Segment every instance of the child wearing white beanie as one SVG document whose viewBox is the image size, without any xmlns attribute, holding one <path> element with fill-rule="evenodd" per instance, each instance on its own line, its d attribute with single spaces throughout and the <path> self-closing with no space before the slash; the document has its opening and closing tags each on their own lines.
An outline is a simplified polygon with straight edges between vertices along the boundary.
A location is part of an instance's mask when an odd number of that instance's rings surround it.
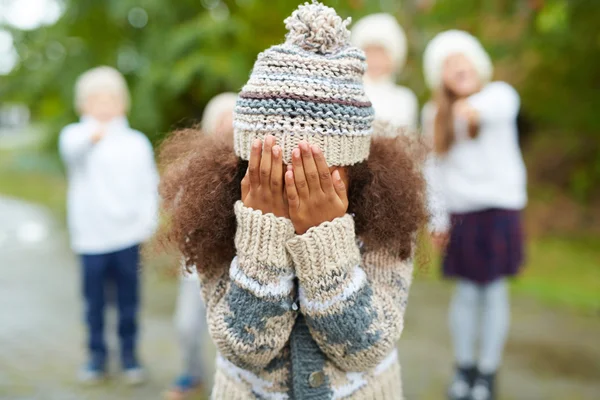
<svg viewBox="0 0 600 400">
<path fill-rule="evenodd" d="M 375 119 L 387 122 L 399 127 L 416 128 L 418 113 L 418 102 L 414 93 L 408 88 L 396 85 L 395 78 L 405 64 L 407 52 L 407 41 L 404 31 L 392 15 L 384 13 L 380 13 L 367 16 L 358 21 L 352 29 L 351 36 L 352 43 L 363 50 L 366 54 L 367 60 L 367 69 L 364 79 L 365 92 L 371 101 L 375 111 Z M 398 132 L 398 130 L 390 130 L 389 132 Z"/>
<path fill-rule="evenodd" d="M 433 142 L 434 154 L 427 172 L 431 192 L 430 207 L 434 218 L 432 225 L 434 244 L 444 253 L 443 276 L 458 279 L 455 295 L 450 306 L 450 326 L 455 349 L 456 372 L 448 392 L 449 398 L 455 400 L 491 400 L 495 398 L 495 375 L 499 367 L 509 324 L 509 308 L 506 278 L 518 274 L 523 260 L 523 238 L 520 213 L 527 201 L 525 168 L 519 148 L 516 120 L 520 104 L 518 93 L 506 82 L 490 82 L 493 67 L 490 58 L 476 38 L 463 31 L 451 30 L 439 34 L 428 44 L 424 56 L 424 70 L 426 81 L 435 96 L 423 109 L 423 132 Z M 480 336 L 480 356 L 475 355 L 476 336 Z"/>
</svg>

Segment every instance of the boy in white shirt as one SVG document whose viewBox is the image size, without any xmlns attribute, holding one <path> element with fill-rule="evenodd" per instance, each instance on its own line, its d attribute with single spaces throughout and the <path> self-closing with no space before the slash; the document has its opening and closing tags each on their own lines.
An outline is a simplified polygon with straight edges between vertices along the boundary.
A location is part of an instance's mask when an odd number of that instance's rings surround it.
<svg viewBox="0 0 600 400">
<path fill-rule="evenodd" d="M 142 383 L 144 375 L 136 354 L 137 330 L 137 318 L 139 303 L 139 245 L 152 235 L 156 226 L 158 176 L 151 144 L 144 134 L 130 128 L 126 116 L 129 106 L 129 94 L 125 80 L 119 72 L 109 67 L 99 67 L 84 73 L 78 80 L 75 87 L 76 107 L 81 120 L 64 128 L 60 135 L 59 150 L 68 172 L 68 223 L 73 251 L 80 256 L 82 264 L 82 280 L 88 336 L 89 361 L 80 373 L 80 379 L 86 383 L 96 382 L 105 377 L 107 361 L 107 350 L 104 338 L 105 285 L 110 284 L 115 286 L 119 313 L 118 332 L 120 340 L 121 362 L 126 380 L 132 384 Z"/>
</svg>

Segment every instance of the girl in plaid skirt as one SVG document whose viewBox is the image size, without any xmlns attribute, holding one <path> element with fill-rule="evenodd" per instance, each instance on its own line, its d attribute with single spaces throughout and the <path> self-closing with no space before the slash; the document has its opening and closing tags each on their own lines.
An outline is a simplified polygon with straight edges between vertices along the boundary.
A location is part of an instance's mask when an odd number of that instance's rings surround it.
<svg viewBox="0 0 600 400">
<path fill-rule="evenodd" d="M 465 32 L 453 30 L 439 34 L 429 43 L 424 56 L 425 77 L 435 96 L 423 109 L 423 128 L 434 149 L 434 155 L 429 161 L 427 172 L 430 189 L 430 207 L 433 215 L 432 228 L 434 243 L 444 252 L 443 265 L 444 276 L 455 278 L 459 281 L 450 307 L 449 318 L 455 353 L 456 373 L 448 392 L 448 398 L 459 400 L 486 400 L 495 398 L 494 381 L 500 363 L 509 324 L 509 305 L 506 278 L 517 274 L 523 261 L 523 238 L 520 212 L 526 204 L 526 173 L 519 147 L 516 120 L 520 103 L 518 93 L 505 82 L 490 82 L 492 67 L 490 59 L 476 38 Z M 478 355 L 475 347 L 479 336 Z"/>
</svg>

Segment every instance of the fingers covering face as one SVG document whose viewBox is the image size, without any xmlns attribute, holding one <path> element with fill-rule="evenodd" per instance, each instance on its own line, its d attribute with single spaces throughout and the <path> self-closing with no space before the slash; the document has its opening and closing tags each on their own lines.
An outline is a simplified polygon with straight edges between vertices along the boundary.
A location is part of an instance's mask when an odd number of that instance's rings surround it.
<svg viewBox="0 0 600 400">
<path fill-rule="evenodd" d="M 260 184 L 268 187 L 270 184 L 271 173 L 272 161 L 272 149 L 274 142 L 274 137 L 269 135 L 265 137 L 262 152 L 262 156 L 260 164 Z"/>
<path fill-rule="evenodd" d="M 250 157 L 248 167 L 248 173 L 250 181 L 250 185 L 253 187 L 258 187 L 260 184 L 260 175 L 259 171 L 261 162 L 261 142 L 259 139 L 255 139 L 252 144 Z"/>
<path fill-rule="evenodd" d="M 280 146 L 274 145 L 272 148 L 272 164 L 270 176 L 270 181 L 271 191 L 275 194 L 280 195 L 282 194 L 283 186 L 282 182 L 283 178 L 283 172 L 282 151 Z"/>
<path fill-rule="evenodd" d="M 299 148 L 292 150 L 292 154 L 293 176 L 298 196 L 304 199 L 308 198 L 310 193 L 306 179 L 304 169 L 301 153 Z"/>
<path fill-rule="evenodd" d="M 334 193 L 334 189 L 330 172 L 324 154 L 317 146 L 313 145 L 311 147 L 312 154 L 315 161 L 319 179 L 321 190 L 326 193 L 330 194 Z"/>
<path fill-rule="evenodd" d="M 333 185 L 335 192 L 342 201 L 346 204 L 348 204 L 348 202 L 346 186 L 343 181 L 340 174 L 339 170 L 336 169 L 333 173 L 332 175 Z"/>
<path fill-rule="evenodd" d="M 252 144 L 247 172 L 248 184 L 255 188 L 262 185 L 268 188 L 272 186 L 277 189 L 283 188 L 282 179 L 283 170 L 282 151 L 280 146 L 276 145 L 276 141 L 275 137 L 271 135 L 267 135 L 262 143 L 260 139 L 255 139 Z"/>
<path fill-rule="evenodd" d="M 317 169 L 311 148 L 308 143 L 303 141 L 299 143 L 299 149 L 300 149 L 304 172 L 309 189 L 311 192 L 321 190 L 321 185 L 319 181 L 319 173 Z"/>
<path fill-rule="evenodd" d="M 285 175 L 285 180 L 286 192 L 290 213 L 292 216 L 297 209 L 299 205 L 299 197 L 297 189 L 297 185 L 295 181 L 295 174 L 292 168 L 289 165 Z"/>
</svg>

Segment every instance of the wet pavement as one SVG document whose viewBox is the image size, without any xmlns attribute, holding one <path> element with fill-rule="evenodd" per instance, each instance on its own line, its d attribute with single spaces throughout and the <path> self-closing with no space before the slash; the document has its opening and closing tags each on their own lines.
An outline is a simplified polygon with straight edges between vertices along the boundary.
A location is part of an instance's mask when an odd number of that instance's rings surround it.
<svg viewBox="0 0 600 400">
<path fill-rule="evenodd" d="M 50 400 L 159 399 L 162 392 L 178 372 L 178 355 L 171 316 L 175 293 L 175 282 L 156 283 L 158 274 L 146 273 L 144 279 L 144 297 L 145 307 L 142 315 L 141 356 L 150 376 L 147 385 L 131 389 L 119 381 L 118 365 L 111 365 L 112 378 L 99 387 L 80 387 L 76 380 L 76 372 L 85 360 L 83 349 L 85 339 L 79 288 L 79 267 L 76 257 L 70 252 L 64 230 L 43 209 L 0 197 L 0 399 L 33 399 Z M 117 349 L 115 314 L 112 310 L 108 313 L 107 340 L 111 348 Z"/>
<path fill-rule="evenodd" d="M 48 213 L 38 207 L 0 197 L 0 399 L 26 399 L 57 400 L 160 399 L 163 391 L 178 371 L 178 353 L 172 318 L 176 292 L 176 280 L 151 265 L 144 272 L 144 305 L 142 319 L 141 356 L 150 376 L 146 385 L 130 389 L 119 380 L 118 365 L 111 366 L 112 378 L 103 385 L 89 388 L 79 386 L 75 378 L 77 370 L 84 360 L 84 330 L 79 289 L 79 268 L 76 257 L 70 252 L 64 230 Z M 564 310 L 550 309 L 526 298 L 515 298 L 513 302 L 513 321 L 504 365 L 500 377 L 500 398 L 504 400 L 557 400 L 600 399 L 600 317 L 577 315 Z M 406 399 L 443 400 L 444 387 L 451 372 L 451 355 L 446 325 L 446 309 L 450 296 L 451 286 L 437 282 L 421 282 L 417 281 L 412 291 L 405 323 L 406 328 L 400 346 Z M 107 327 L 110 347 L 117 348 L 114 322 Z M 111 312 L 108 319 L 114 321 L 115 315 Z M 212 358 L 212 348 L 206 358 Z M 160 264 L 159 260 L 154 260 L 153 265 Z"/>
</svg>

